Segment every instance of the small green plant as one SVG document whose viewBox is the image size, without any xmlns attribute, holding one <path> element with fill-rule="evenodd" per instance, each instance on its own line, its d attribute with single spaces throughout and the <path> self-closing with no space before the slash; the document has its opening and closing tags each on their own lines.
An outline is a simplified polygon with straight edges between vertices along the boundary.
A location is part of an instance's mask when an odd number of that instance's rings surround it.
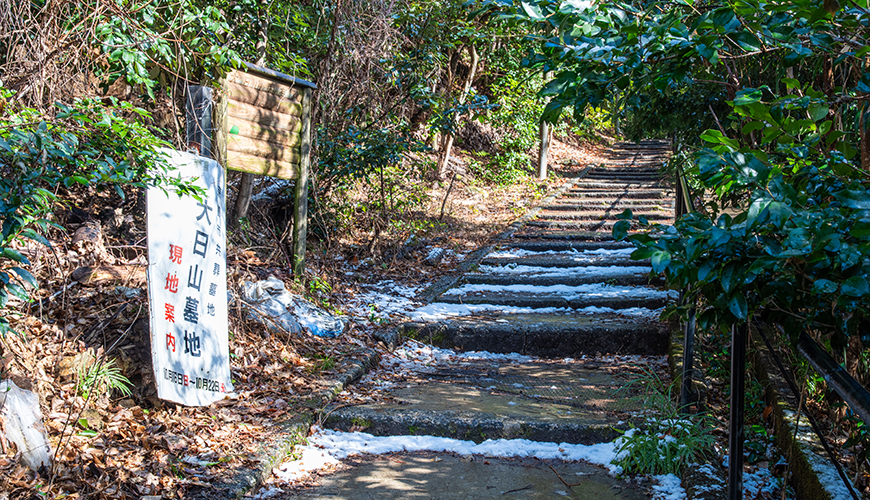
<svg viewBox="0 0 870 500">
<path fill-rule="evenodd" d="M 695 415 L 690 417 L 676 418 L 650 418 L 644 428 L 632 428 L 619 438 L 616 449 L 617 457 L 612 463 L 622 468 L 624 473 L 641 474 L 678 474 L 684 466 L 698 461 L 699 457 L 704 456 L 712 447 L 714 439 L 703 416 Z"/>
<path fill-rule="evenodd" d="M 309 283 L 308 287 L 311 294 L 319 297 L 323 296 L 327 296 L 332 290 L 331 285 L 326 281 L 318 277 L 314 277 Z"/>
<path fill-rule="evenodd" d="M 617 440 L 616 457 L 612 463 L 622 468 L 625 473 L 636 474 L 658 474 L 679 473 L 683 466 L 695 462 L 713 447 L 714 439 L 711 433 L 710 417 L 702 414 L 692 415 L 684 415 L 679 413 L 675 400 L 675 384 L 664 381 L 652 370 L 644 369 L 642 376 L 628 383 L 617 392 L 640 386 L 644 393 L 642 396 L 644 408 L 657 408 L 657 414 L 647 419 L 646 425 L 640 428 L 632 426 Z"/>
<path fill-rule="evenodd" d="M 125 396 L 130 396 L 132 384 L 122 373 L 113 358 L 104 362 L 96 361 L 86 368 L 81 369 L 78 374 L 78 381 L 76 387 L 76 392 L 86 399 L 93 395 L 99 397 L 110 393 L 113 389 L 117 390 Z"/>
<path fill-rule="evenodd" d="M 378 325 L 388 324 L 390 321 L 389 317 L 385 317 L 379 316 L 376 305 L 374 304 L 369 304 L 368 320 L 372 323 Z"/>
<path fill-rule="evenodd" d="M 314 373 L 330 370 L 335 367 L 335 359 L 328 355 L 324 354 L 315 354 L 314 356 L 313 365 L 311 369 Z"/>
</svg>

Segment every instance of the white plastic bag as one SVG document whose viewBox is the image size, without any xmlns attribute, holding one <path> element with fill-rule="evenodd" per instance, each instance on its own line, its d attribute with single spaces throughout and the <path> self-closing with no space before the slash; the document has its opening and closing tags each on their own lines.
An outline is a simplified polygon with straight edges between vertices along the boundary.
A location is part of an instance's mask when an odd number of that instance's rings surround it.
<svg viewBox="0 0 870 500">
<path fill-rule="evenodd" d="M 275 324 L 292 333 L 300 333 L 303 328 L 313 335 L 325 337 L 335 337 L 344 331 L 344 322 L 342 318 L 336 317 L 321 309 L 314 304 L 300 297 L 292 295 L 285 287 L 283 282 L 271 275 L 269 279 L 257 282 L 244 282 L 242 286 L 242 298 L 252 306 L 251 316 L 267 325 Z M 270 318 L 262 318 L 266 314 Z"/>
<path fill-rule="evenodd" d="M 42 421 L 42 415 L 37 395 L 30 391 L 21 389 L 11 380 L 2 380 L 0 384 L 0 412 L 5 417 L 6 423 L 5 427 L 7 439 L 15 443 L 21 455 L 22 463 L 35 471 L 44 465 L 49 467 L 51 463 L 51 448 L 46 437 Z"/>
</svg>

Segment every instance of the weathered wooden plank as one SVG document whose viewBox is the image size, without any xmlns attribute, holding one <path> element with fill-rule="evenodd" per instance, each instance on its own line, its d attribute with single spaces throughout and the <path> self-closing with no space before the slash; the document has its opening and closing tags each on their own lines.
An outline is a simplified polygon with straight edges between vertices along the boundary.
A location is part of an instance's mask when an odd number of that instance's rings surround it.
<svg viewBox="0 0 870 500">
<path fill-rule="evenodd" d="M 301 137 L 300 133 L 284 129 L 280 129 L 259 124 L 244 120 L 235 120 L 230 124 L 231 130 L 231 136 L 241 136 L 268 142 L 280 147 L 296 147 L 300 145 Z"/>
<path fill-rule="evenodd" d="M 227 145 L 228 123 L 228 99 L 226 91 L 226 80 L 219 80 L 219 90 L 216 97 L 216 104 L 214 107 L 215 116 L 213 117 L 214 135 L 214 148 L 215 158 L 226 170 L 227 166 Z"/>
<path fill-rule="evenodd" d="M 228 151 L 228 169 L 255 174 L 272 176 L 283 179 L 295 179 L 299 171 L 299 165 L 294 163 L 264 158 L 240 152 L 232 151 Z"/>
<path fill-rule="evenodd" d="M 299 164 L 300 158 L 300 149 L 297 147 L 286 147 L 282 145 L 276 145 L 268 142 L 232 134 L 228 136 L 227 147 L 229 151 L 244 153 L 254 156 L 297 164 Z"/>
<path fill-rule="evenodd" d="M 301 131 L 301 111 L 299 116 L 290 115 L 273 111 L 232 100 L 229 100 L 227 108 L 227 112 L 230 117 L 249 121 L 274 128 L 282 129 L 290 131 Z"/>
<path fill-rule="evenodd" d="M 233 83 L 227 83 L 230 99 L 240 102 L 270 110 L 297 116 L 301 116 L 301 102 L 297 102 L 279 97 L 271 93 Z"/>
<path fill-rule="evenodd" d="M 228 75 L 227 80 L 234 84 L 270 93 L 281 99 L 286 99 L 298 103 L 302 103 L 302 95 L 301 88 L 295 86 L 291 86 L 285 82 L 279 82 L 264 76 L 234 70 Z"/>
<path fill-rule="evenodd" d="M 300 165 L 294 193 L 294 217 L 293 240 L 293 259 L 292 266 L 294 275 L 300 277 L 304 276 L 307 234 L 308 198 L 308 182 L 310 155 L 311 133 L 311 109 L 312 91 L 309 87 L 304 90 L 302 119 L 303 127 L 301 134 Z"/>
</svg>

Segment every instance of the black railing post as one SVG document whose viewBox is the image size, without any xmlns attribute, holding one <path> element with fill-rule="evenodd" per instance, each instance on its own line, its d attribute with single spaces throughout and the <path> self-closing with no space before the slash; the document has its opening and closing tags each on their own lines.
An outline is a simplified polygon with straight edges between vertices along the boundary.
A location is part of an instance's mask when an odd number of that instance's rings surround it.
<svg viewBox="0 0 870 500">
<path fill-rule="evenodd" d="M 690 391 L 692 383 L 694 348 L 694 342 L 696 323 L 696 307 L 690 307 L 689 314 L 684 333 L 683 366 L 682 370 L 680 396 L 680 410 L 684 413 L 688 413 L 690 404 Z"/>
<path fill-rule="evenodd" d="M 728 483 L 729 489 L 728 500 L 742 500 L 743 480 L 743 461 L 745 384 L 746 354 L 748 323 L 732 326 L 730 417 L 729 444 L 729 478 Z"/>
</svg>

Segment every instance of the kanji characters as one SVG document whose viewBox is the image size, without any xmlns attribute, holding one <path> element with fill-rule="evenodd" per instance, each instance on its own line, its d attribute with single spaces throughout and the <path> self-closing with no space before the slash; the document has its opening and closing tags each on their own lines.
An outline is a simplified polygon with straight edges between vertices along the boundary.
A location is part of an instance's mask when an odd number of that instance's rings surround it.
<svg viewBox="0 0 870 500">
<path fill-rule="evenodd" d="M 165 308 L 165 320 L 173 323 L 175 322 L 174 313 L 174 305 L 166 303 L 164 304 Z"/>
<path fill-rule="evenodd" d="M 212 296 L 216 296 L 217 288 L 217 284 L 215 283 L 211 283 L 209 286 L 209 295 Z"/>
<path fill-rule="evenodd" d="M 198 321 L 198 308 L 199 300 L 188 295 L 185 299 L 185 306 L 183 312 L 183 317 L 185 321 L 196 324 Z"/>
<path fill-rule="evenodd" d="M 210 219 L 207 213 L 214 208 L 209 207 L 207 203 L 197 202 L 197 206 L 202 207 L 203 209 L 202 213 L 196 217 L 197 222 L 198 221 L 205 217 L 208 224 L 211 225 Z"/>
<path fill-rule="evenodd" d="M 196 233 L 194 243 L 193 253 L 200 256 L 205 257 L 207 248 L 208 240 L 208 235 L 201 231 L 197 230 Z"/>
<path fill-rule="evenodd" d="M 213 274 L 215 276 L 219 276 L 220 274 L 220 264 L 218 263 L 214 263 Z"/>
<path fill-rule="evenodd" d="M 198 291 L 200 291 L 203 275 L 203 271 L 199 270 L 199 265 L 194 265 L 189 268 L 188 287 L 192 288 Z"/>
<path fill-rule="evenodd" d="M 214 304 L 210 303 L 207 306 L 207 313 L 211 316 L 215 316 L 216 310 Z"/>
<path fill-rule="evenodd" d="M 170 244 L 170 260 L 176 264 L 180 265 L 182 261 L 182 257 L 183 249 L 181 246 Z"/>
<path fill-rule="evenodd" d="M 175 352 L 176 348 L 176 339 L 174 335 L 170 332 L 167 332 L 166 337 L 166 346 L 167 350 L 172 350 L 170 351 Z"/>
<path fill-rule="evenodd" d="M 200 339 L 195 331 L 189 332 L 185 329 L 183 338 L 184 340 L 184 354 L 189 354 L 195 357 L 201 357 L 200 343 Z"/>
<path fill-rule="evenodd" d="M 177 273 L 173 273 L 171 274 L 167 274 L 166 281 L 165 289 L 170 291 L 172 293 L 177 293 L 178 289 L 178 281 Z"/>
</svg>

